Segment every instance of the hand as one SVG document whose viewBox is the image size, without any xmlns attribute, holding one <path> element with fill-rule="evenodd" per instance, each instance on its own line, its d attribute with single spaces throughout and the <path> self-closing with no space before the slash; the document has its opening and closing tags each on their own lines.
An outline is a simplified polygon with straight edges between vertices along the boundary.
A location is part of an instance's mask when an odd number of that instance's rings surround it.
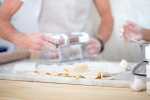
<svg viewBox="0 0 150 100">
<path fill-rule="evenodd" d="M 87 46 L 87 50 L 90 55 L 91 58 L 96 58 L 97 57 L 99 52 L 101 48 L 101 45 L 99 41 L 98 40 L 94 38 L 90 38 L 90 41 L 88 45 Z"/>
<path fill-rule="evenodd" d="M 143 33 L 142 35 L 143 31 L 143 28 L 137 24 L 129 20 L 126 20 L 127 25 L 121 25 L 121 26 L 119 30 L 119 35 L 122 40 L 122 41 L 127 42 L 131 42 L 129 43 L 134 42 L 130 39 L 132 38 L 138 41 L 142 40 L 143 38 Z"/>
<path fill-rule="evenodd" d="M 56 39 L 51 37 L 51 34 L 45 34 L 38 32 L 32 32 L 34 33 L 23 34 L 18 36 L 18 38 L 15 38 L 21 41 L 19 43 L 15 43 L 21 47 L 26 49 L 30 51 L 55 51 L 56 49 L 56 45 L 55 47 L 54 43 L 59 43 L 59 40 Z"/>
</svg>

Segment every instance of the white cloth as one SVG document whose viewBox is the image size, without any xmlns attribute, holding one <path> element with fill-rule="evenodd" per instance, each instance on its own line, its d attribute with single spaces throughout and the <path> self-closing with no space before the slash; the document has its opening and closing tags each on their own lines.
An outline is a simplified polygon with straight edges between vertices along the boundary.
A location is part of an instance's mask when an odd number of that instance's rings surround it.
<svg viewBox="0 0 150 100">
<path fill-rule="evenodd" d="M 91 12 L 90 13 L 91 9 L 92 0 L 57 0 L 43 0 L 40 14 L 38 22 L 39 22 L 39 30 L 44 33 L 51 33 L 49 32 L 56 34 L 60 33 L 64 33 L 66 34 L 72 32 L 78 32 L 82 31 L 87 32 L 90 36 L 94 37 L 95 32 L 94 32 L 92 23 Z"/>
<path fill-rule="evenodd" d="M 40 10 L 40 14 L 38 18 L 39 26 L 39 31 L 45 33 L 61 34 L 62 33 L 67 34 L 73 32 L 79 32 L 83 31 L 88 33 L 91 37 L 95 37 L 95 34 L 92 23 L 93 24 L 91 16 L 91 8 L 92 0 L 56 0 L 37 0 L 31 0 L 34 2 L 38 2 L 37 4 L 39 4 L 39 7 L 36 7 L 36 3 L 33 3 L 35 7 L 34 8 L 37 10 L 41 9 Z M 47 54 L 49 53 L 42 52 L 38 54 L 41 55 L 38 57 L 43 58 L 49 58 Z M 36 14 L 37 16 L 39 12 L 37 12 Z M 69 54 L 69 51 L 66 53 Z M 67 50 L 69 49 L 65 49 L 65 51 Z"/>
<path fill-rule="evenodd" d="M 37 19 L 39 19 L 39 30 L 43 32 L 43 30 L 46 34 L 47 32 L 56 33 L 67 33 L 75 31 L 84 31 L 88 33 L 89 33 L 90 36 L 95 37 L 96 32 L 94 31 L 93 27 L 92 23 L 93 24 L 91 16 L 91 5 L 93 0 L 62 0 L 43 0 L 45 1 L 39 0 L 29 0 L 32 1 L 33 8 Z M 43 23 L 48 24 L 50 25 L 49 29 L 41 29 L 41 23 L 43 28 Z M 47 17 L 50 19 L 48 20 L 44 18 L 45 19 L 43 19 L 42 17 Z M 64 28 L 63 31 L 59 28 Z M 24 2 L 26 0 L 20 0 Z M 46 22 L 44 21 L 46 20 Z M 61 31 L 58 31 L 59 30 Z"/>
</svg>

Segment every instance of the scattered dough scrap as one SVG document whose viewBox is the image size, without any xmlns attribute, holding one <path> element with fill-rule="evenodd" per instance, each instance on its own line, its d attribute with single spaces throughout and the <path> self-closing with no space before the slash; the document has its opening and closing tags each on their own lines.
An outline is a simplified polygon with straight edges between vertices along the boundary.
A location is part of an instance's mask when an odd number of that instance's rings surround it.
<svg viewBox="0 0 150 100">
<path fill-rule="evenodd" d="M 135 76 L 133 80 L 131 80 L 130 86 L 131 90 L 139 92 L 137 91 L 140 91 L 147 89 L 146 88 L 146 82 L 141 80 L 141 79 L 136 76 Z"/>
<path fill-rule="evenodd" d="M 119 68 L 121 68 L 127 70 L 128 66 L 129 66 L 127 61 L 123 60 L 122 60 L 119 66 Z"/>
<path fill-rule="evenodd" d="M 63 71 L 51 71 L 37 70 L 36 67 L 36 63 L 32 63 L 26 64 L 28 63 L 24 63 L 22 64 L 16 64 L 14 67 L 14 71 L 19 71 L 23 72 L 32 71 L 35 73 L 45 75 L 57 75 L 71 77 L 78 79 L 76 78 L 83 78 L 94 79 L 98 78 L 105 79 L 109 80 L 115 78 L 113 77 L 109 77 L 112 75 L 107 72 L 103 71 L 91 71 L 88 69 L 88 65 L 87 63 L 83 63 L 77 64 L 64 68 Z"/>
<path fill-rule="evenodd" d="M 41 71 L 43 70 L 39 71 L 41 70 L 35 70 L 34 73 L 36 73 L 44 75 L 55 75 L 53 76 L 58 75 L 62 75 L 64 74 L 60 71 Z"/>
</svg>

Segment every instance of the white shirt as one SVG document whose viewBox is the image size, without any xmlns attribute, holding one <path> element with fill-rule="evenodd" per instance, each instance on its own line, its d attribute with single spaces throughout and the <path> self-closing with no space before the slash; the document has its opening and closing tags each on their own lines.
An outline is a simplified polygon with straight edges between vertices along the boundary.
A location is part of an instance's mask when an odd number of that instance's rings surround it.
<svg viewBox="0 0 150 100">
<path fill-rule="evenodd" d="M 41 11 L 42 1 L 43 0 L 30 0 L 33 6 L 34 11 L 36 19 L 37 17 L 37 20 L 39 16 Z M 27 0 L 21 0 L 19 1 L 25 2 Z"/>
</svg>

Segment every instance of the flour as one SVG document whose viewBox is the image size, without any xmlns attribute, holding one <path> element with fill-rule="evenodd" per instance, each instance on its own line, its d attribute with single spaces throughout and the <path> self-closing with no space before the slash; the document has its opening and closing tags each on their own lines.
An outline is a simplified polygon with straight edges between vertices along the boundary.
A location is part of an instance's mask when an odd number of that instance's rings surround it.
<svg viewBox="0 0 150 100">
<path fill-rule="evenodd" d="M 14 65 L 13 73 L 14 72 L 34 72 L 36 69 L 37 63 L 18 63 Z"/>
<path fill-rule="evenodd" d="M 109 67 L 109 68 L 102 70 L 109 73 L 112 75 L 119 74 L 126 72 L 126 71 L 127 70 L 116 67 Z"/>
<path fill-rule="evenodd" d="M 40 65 L 41 64 L 37 65 L 35 64 L 37 63 L 21 63 L 15 64 L 13 71 L 14 72 L 32 72 L 44 75 L 57 75 L 68 76 L 68 75 L 72 77 L 75 77 L 76 75 L 76 78 L 82 77 L 89 78 L 96 78 L 100 77 L 104 79 L 103 76 L 105 73 L 109 73 L 110 75 L 107 74 L 107 78 L 108 77 L 111 75 L 113 75 L 123 73 L 127 71 L 128 63 L 124 60 L 122 60 L 120 64 L 115 62 L 89 62 L 80 64 L 70 65 L 72 66 L 64 65 L 55 65 L 57 64 L 49 65 L 44 65 L 46 64 Z"/>
<path fill-rule="evenodd" d="M 129 66 L 128 62 L 124 60 L 122 60 L 119 65 L 120 66 L 116 67 L 112 66 L 105 69 L 103 71 L 110 73 L 111 75 L 120 74 L 126 72 Z"/>
</svg>

